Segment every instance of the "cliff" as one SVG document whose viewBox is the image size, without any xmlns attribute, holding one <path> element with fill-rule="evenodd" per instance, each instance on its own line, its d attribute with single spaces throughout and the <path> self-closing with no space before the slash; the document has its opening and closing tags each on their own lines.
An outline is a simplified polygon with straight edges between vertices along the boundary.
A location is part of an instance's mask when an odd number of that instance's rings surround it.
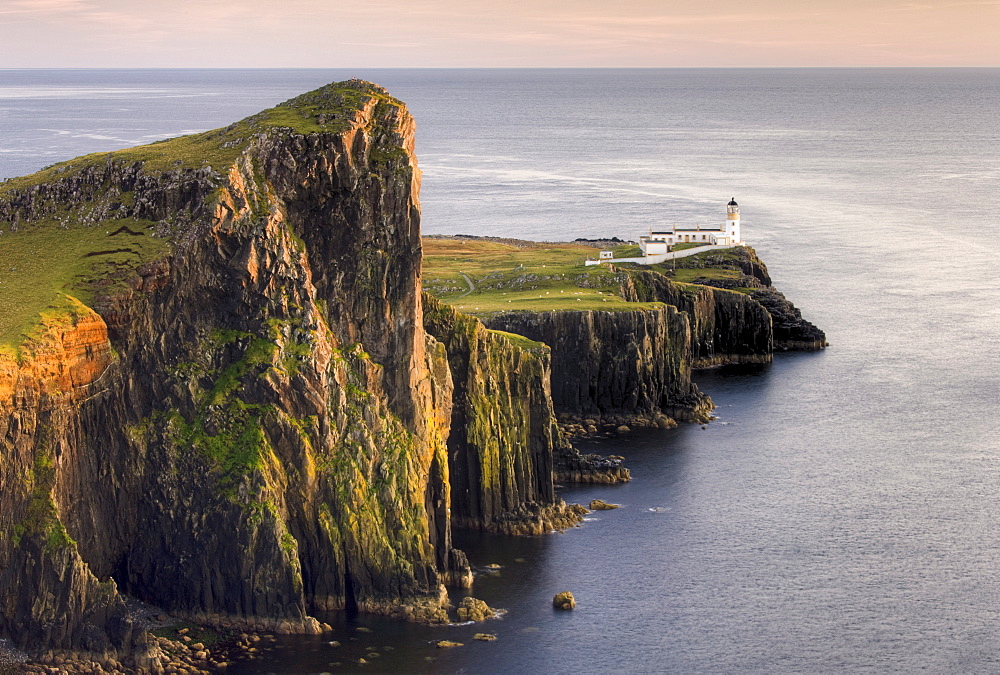
<svg viewBox="0 0 1000 675">
<path fill-rule="evenodd" d="M 492 311 L 475 318 L 421 295 L 422 244 L 419 234 L 419 172 L 413 152 L 414 121 L 402 103 L 371 83 L 354 80 L 321 88 L 223 129 L 118 152 L 82 157 L 0 185 L 0 268 L 7 269 L 0 308 L 0 635 L 29 650 L 80 649 L 104 660 L 127 659 L 130 670 L 159 670 L 160 649 L 126 602 L 131 596 L 200 622 L 283 632 L 320 632 L 315 612 L 344 607 L 422 621 L 447 621 L 445 584 L 471 584 L 468 561 L 452 544 L 453 525 L 506 533 L 539 533 L 577 523 L 581 510 L 558 499 L 553 480 L 612 482 L 630 478 L 619 457 L 580 456 L 555 421 L 558 412 L 584 423 L 673 425 L 671 418 L 704 421 L 712 406 L 689 379 L 692 367 L 769 359 L 775 345 L 772 317 L 782 315 L 782 345 L 810 344 L 799 314 L 772 294 L 763 265 L 749 261 L 742 274 L 757 280 L 760 302 L 742 292 L 671 282 L 660 272 L 604 269 L 582 273 L 571 249 L 556 263 L 542 245 L 523 247 L 538 265 L 482 280 L 493 309 L 519 304 L 560 311 Z M 463 292 L 464 274 L 440 278 L 439 287 Z"/>
<path fill-rule="evenodd" d="M 479 317 L 487 327 L 527 337 L 551 347 L 551 386 L 554 408 L 565 432 L 576 435 L 616 430 L 622 426 L 671 426 L 675 420 L 706 421 L 713 405 L 690 380 L 693 369 L 732 364 L 769 362 L 775 350 L 824 348 L 825 334 L 810 323 L 773 287 L 766 267 L 749 246 L 706 252 L 661 265 L 582 266 L 594 250 L 578 243 L 545 243 L 462 235 L 424 238 L 426 289 L 461 310 Z M 556 469 L 561 480 L 584 478 L 570 463 Z M 629 247 L 623 245 L 621 255 L 629 255 Z"/>
<path fill-rule="evenodd" d="M 461 314 L 425 295 L 425 328 L 446 347 L 454 383 L 451 433 L 447 439 L 452 492 L 452 522 L 457 525 L 510 534 L 539 534 L 574 524 L 581 519 L 580 510 L 568 507 L 556 497 L 553 479 L 555 465 L 578 454 L 562 436 L 555 419 L 550 392 L 549 347 L 517 335 L 488 330 L 477 318 Z"/>
<path fill-rule="evenodd" d="M 681 259 L 672 263 L 654 266 L 653 271 L 672 280 L 686 279 L 696 285 L 737 291 L 749 296 L 766 310 L 771 319 L 773 336 L 773 343 L 767 351 L 814 351 L 824 349 L 827 345 L 824 332 L 802 317 L 801 313 L 781 292 L 774 288 L 766 266 L 752 247 L 741 246 L 721 251 L 712 252 Z M 668 300 L 677 296 L 675 292 L 654 281 L 644 292 L 635 294 L 635 298 L 648 299 L 654 298 Z"/>
<path fill-rule="evenodd" d="M 676 284 L 655 270 L 622 270 L 617 276 L 619 296 L 630 303 L 660 303 L 650 308 L 611 311 L 571 310 L 540 312 L 518 311 L 500 312 L 483 317 L 490 328 L 516 333 L 547 344 L 552 348 L 552 397 L 556 411 L 572 422 L 589 421 L 609 425 L 663 425 L 663 417 L 700 422 L 707 421 L 713 404 L 691 381 L 691 369 L 726 364 L 770 361 L 773 350 L 772 320 L 766 308 L 743 293 L 690 284 Z"/>
<path fill-rule="evenodd" d="M 817 351 L 823 349 L 828 345 L 824 331 L 802 317 L 801 312 L 779 291 L 772 287 L 752 289 L 750 296 L 767 310 L 772 320 L 773 338 L 775 351 Z"/>
<path fill-rule="evenodd" d="M 119 153 L 84 157 L 0 188 L 0 227 L 9 246 L 65 245 L 66 277 L 41 278 L 33 283 L 53 289 L 30 331 L 0 355 L 0 589 L 0 633 L 29 649 L 78 648 L 110 657 L 133 654 L 135 667 L 153 666 L 157 648 L 123 610 L 122 591 L 182 615 L 283 631 L 319 631 L 310 611 L 343 607 L 442 621 L 441 582 L 468 582 L 465 556 L 450 547 L 448 448 L 452 380 L 442 348 L 424 332 L 420 293 L 419 176 L 412 150 L 414 123 L 404 106 L 374 85 L 354 80 L 320 89 L 222 130 Z"/>
<path fill-rule="evenodd" d="M 767 309 L 744 293 L 715 288 L 706 285 L 674 283 L 657 270 L 628 270 L 622 281 L 622 295 L 634 301 L 662 302 L 675 307 L 690 319 L 690 366 L 701 367 L 738 363 L 769 362 L 774 349 L 772 321 Z"/>
<path fill-rule="evenodd" d="M 680 419 L 706 420 L 712 402 L 691 382 L 692 332 L 690 318 L 672 306 L 663 305 L 657 308 L 629 311 L 506 312 L 485 318 L 485 324 L 492 328 L 519 334 L 549 345 L 552 351 L 552 397 L 556 412 L 623 423 L 645 418 L 654 423 L 662 415 Z"/>
</svg>

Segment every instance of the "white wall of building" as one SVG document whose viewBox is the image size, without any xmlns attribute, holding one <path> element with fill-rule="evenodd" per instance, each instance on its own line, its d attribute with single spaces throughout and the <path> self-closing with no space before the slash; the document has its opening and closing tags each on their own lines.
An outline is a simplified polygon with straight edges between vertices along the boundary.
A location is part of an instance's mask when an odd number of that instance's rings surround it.
<svg viewBox="0 0 1000 675">
<path fill-rule="evenodd" d="M 714 227 L 679 227 L 674 225 L 658 231 L 650 230 L 649 235 L 644 235 L 639 238 L 640 248 L 644 256 L 660 256 L 665 254 L 675 245 L 685 243 L 693 243 L 710 246 L 732 246 L 742 244 L 739 208 L 735 200 L 731 200 L 727 205 L 726 221 Z"/>
</svg>

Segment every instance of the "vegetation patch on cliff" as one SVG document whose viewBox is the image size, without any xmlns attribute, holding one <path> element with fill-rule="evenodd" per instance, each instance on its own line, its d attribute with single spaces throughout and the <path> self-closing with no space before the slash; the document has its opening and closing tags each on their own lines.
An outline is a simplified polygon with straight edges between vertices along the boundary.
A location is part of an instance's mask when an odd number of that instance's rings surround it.
<svg viewBox="0 0 1000 675">
<path fill-rule="evenodd" d="M 754 250 L 744 245 L 727 249 L 716 249 L 650 266 L 628 265 L 630 267 L 653 270 L 678 283 L 687 284 L 705 285 L 751 295 L 754 290 L 768 286 L 770 281 L 763 263 L 758 259 Z M 692 247 L 692 244 L 679 244 L 675 248 L 679 250 Z"/>
<path fill-rule="evenodd" d="M 59 518 L 57 509 L 52 497 L 52 490 L 55 484 L 55 468 L 54 459 L 46 450 L 36 456 L 33 469 L 29 472 L 28 481 L 31 485 L 30 499 L 23 519 L 14 526 L 13 539 L 14 546 L 20 546 L 24 537 L 36 537 L 40 538 L 46 551 L 50 553 L 62 547 L 75 546 L 75 542 L 69 535 Z"/>
<path fill-rule="evenodd" d="M 549 349 L 544 343 L 532 340 L 517 334 L 499 330 L 490 330 L 491 333 L 505 337 L 512 345 L 521 349 L 532 350 L 540 350 L 547 353 Z"/>
</svg>

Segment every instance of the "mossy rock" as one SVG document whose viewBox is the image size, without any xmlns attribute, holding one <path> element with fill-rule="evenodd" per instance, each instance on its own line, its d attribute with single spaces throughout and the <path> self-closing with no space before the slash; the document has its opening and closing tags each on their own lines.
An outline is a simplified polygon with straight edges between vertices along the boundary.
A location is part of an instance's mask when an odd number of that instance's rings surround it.
<svg viewBox="0 0 1000 675">
<path fill-rule="evenodd" d="M 466 595 L 462 600 L 456 611 L 460 621 L 483 621 L 495 617 L 496 612 L 483 601 Z"/>
<path fill-rule="evenodd" d="M 620 505 L 616 504 L 608 503 L 599 499 L 595 499 L 590 502 L 589 507 L 592 511 L 599 511 L 610 510 L 619 508 Z"/>
<path fill-rule="evenodd" d="M 557 593 L 553 598 L 553 607 L 557 609 L 566 610 L 571 610 L 575 608 L 576 604 L 575 599 L 572 593 L 568 591 Z"/>
</svg>

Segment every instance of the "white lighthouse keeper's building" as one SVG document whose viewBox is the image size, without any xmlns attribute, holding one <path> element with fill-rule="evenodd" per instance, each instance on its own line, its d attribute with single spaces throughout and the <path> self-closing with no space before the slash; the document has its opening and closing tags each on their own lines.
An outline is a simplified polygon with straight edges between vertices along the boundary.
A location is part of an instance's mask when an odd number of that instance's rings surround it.
<svg viewBox="0 0 1000 675">
<path fill-rule="evenodd" d="M 742 244 L 740 229 L 740 214 L 738 205 L 734 198 L 727 204 L 727 216 L 725 222 L 715 227 L 698 225 L 694 226 L 673 226 L 657 231 L 650 230 L 650 234 L 641 236 L 638 241 L 644 256 L 664 254 L 671 250 L 674 245 L 684 243 L 695 243 L 705 245 L 719 245 L 730 246 Z"/>
</svg>

